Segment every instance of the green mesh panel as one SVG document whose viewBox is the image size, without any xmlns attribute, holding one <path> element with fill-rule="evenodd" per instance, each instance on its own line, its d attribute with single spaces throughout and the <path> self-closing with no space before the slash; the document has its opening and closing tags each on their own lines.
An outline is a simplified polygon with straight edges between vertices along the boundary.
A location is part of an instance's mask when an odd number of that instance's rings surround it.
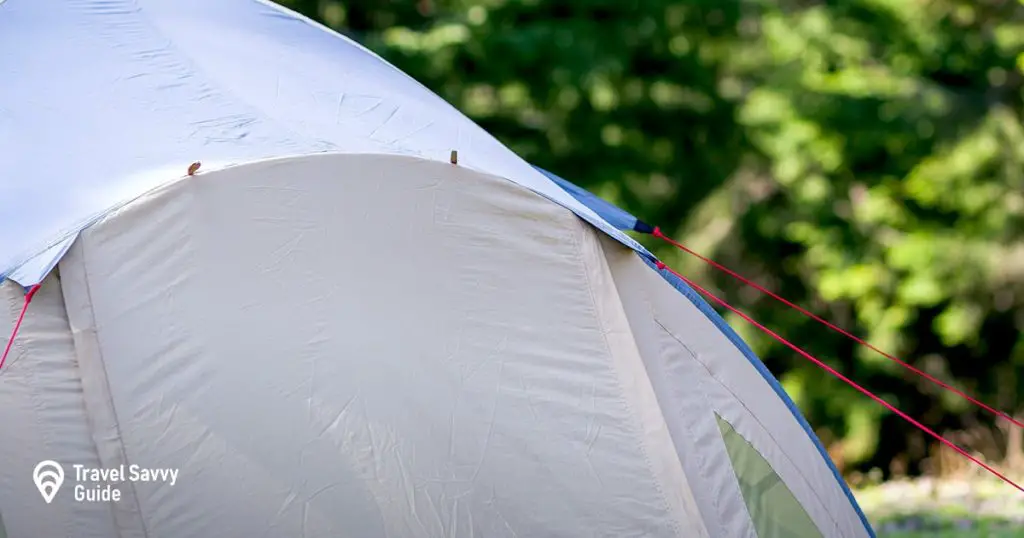
<svg viewBox="0 0 1024 538">
<path fill-rule="evenodd" d="M 743 438 L 728 422 L 716 415 L 742 494 L 759 538 L 823 538 L 823 536 L 799 502 L 769 464 L 752 445 Z"/>
</svg>

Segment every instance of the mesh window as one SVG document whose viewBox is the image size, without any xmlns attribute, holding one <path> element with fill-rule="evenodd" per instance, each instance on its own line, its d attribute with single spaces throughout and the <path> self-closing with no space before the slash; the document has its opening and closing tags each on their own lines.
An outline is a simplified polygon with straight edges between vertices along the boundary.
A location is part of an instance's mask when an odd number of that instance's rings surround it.
<svg viewBox="0 0 1024 538">
<path fill-rule="evenodd" d="M 716 415 L 744 500 L 759 538 L 823 538 L 823 536 L 799 502 L 769 464 L 752 445 L 743 438 L 728 422 Z"/>
</svg>

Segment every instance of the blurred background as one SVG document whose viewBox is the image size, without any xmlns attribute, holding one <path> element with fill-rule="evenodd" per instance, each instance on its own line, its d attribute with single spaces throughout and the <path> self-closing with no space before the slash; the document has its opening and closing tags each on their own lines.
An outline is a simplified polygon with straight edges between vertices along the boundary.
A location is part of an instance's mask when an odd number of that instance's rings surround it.
<svg viewBox="0 0 1024 538">
<path fill-rule="evenodd" d="M 1024 421 L 1024 181 L 1024 3 L 1013 0 L 279 0 L 370 47 L 460 109 L 526 159 L 597 193 L 694 248 L 948 383 Z M 1024 494 L 986 478 L 971 463 L 738 319 L 730 319 L 800 406 L 884 536 L 1017 536 L 1012 526 L 1024 527 Z M 663 260 L 936 430 L 1014 477 L 1024 477 L 1024 431 L 984 413 L 885 359 L 664 244 L 647 243 Z"/>
</svg>

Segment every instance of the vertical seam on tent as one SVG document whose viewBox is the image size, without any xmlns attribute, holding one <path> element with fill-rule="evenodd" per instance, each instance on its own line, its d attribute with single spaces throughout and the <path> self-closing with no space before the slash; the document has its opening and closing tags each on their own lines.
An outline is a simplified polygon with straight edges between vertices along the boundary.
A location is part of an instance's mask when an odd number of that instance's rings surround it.
<svg viewBox="0 0 1024 538">
<path fill-rule="evenodd" d="M 706 470 L 707 466 L 705 464 L 710 458 L 703 454 L 701 450 L 698 448 L 692 455 L 697 460 L 696 471 L 698 477 L 702 480 L 704 484 L 713 486 L 715 481 Z M 727 519 L 721 507 L 718 496 L 709 494 L 708 498 L 714 512 L 712 516 L 716 518 L 715 527 L 723 532 L 727 527 L 726 523 Z M 655 307 L 648 294 L 643 293 L 644 303 L 646 307 L 646 312 L 649 317 L 644 320 L 651 323 L 655 335 L 658 331 L 658 325 L 655 318 Z M 657 351 L 658 357 L 668 365 L 668 358 L 663 350 L 663 344 L 659 339 Z M 701 380 L 697 379 L 698 392 L 703 394 L 703 391 L 699 391 Z M 679 447 L 675 446 L 677 454 L 680 452 Z M 753 538 L 757 538 L 755 534 Z"/>
<path fill-rule="evenodd" d="M 63 287 L 63 281 L 59 278 L 55 278 L 60 287 L 61 299 L 64 309 L 64 316 L 67 323 L 68 331 L 71 341 L 71 346 L 73 354 L 75 372 L 80 391 L 83 415 L 85 419 L 87 428 L 87 436 L 90 442 L 90 448 L 94 451 L 97 463 L 102 464 L 101 452 L 97 442 L 94 430 L 95 424 L 90 414 L 88 398 L 83 380 L 82 356 L 77 345 L 73 327 L 71 327 L 71 317 L 68 311 L 67 296 Z M 121 534 L 115 508 L 113 503 L 108 503 L 110 520 L 113 527 Z M 84 244 L 82 248 L 83 256 L 82 265 L 84 274 L 85 270 L 84 255 Z M 88 296 L 88 279 L 86 275 L 85 279 Z M 91 313 L 91 295 L 89 299 Z M 72 251 L 69 246 L 67 252 Z"/>
<path fill-rule="evenodd" d="M 715 446 L 722 451 L 722 455 L 729 464 L 733 472 L 725 473 L 729 478 L 731 484 L 736 486 L 735 493 L 744 511 L 747 516 L 746 520 L 749 525 L 747 529 L 751 537 L 758 538 L 756 524 L 742 493 L 742 485 L 740 484 L 726 444 L 719 431 L 714 431 L 717 435 L 714 440 L 719 444 Z M 722 510 L 718 496 L 713 496 L 711 501 L 717 512 L 722 520 L 722 526 L 725 526 L 726 517 Z M 701 394 L 704 395 L 708 394 L 704 379 L 698 378 L 696 382 Z M 709 410 L 712 417 L 718 416 L 709 400 L 708 404 Z"/>
<path fill-rule="evenodd" d="M 734 471 L 730 475 L 733 484 L 737 486 L 735 493 L 738 495 L 750 523 L 749 529 L 753 537 L 758 538 L 752 515 L 749 512 L 749 508 L 742 496 L 742 489 Z M 656 310 L 652 307 L 650 312 L 651 320 L 656 327 L 656 331 L 660 328 L 663 333 L 676 342 L 692 357 L 693 353 L 687 346 L 680 343 L 657 319 Z M 710 501 L 719 520 L 719 527 L 725 528 L 727 519 L 717 495 L 711 495 Z M 705 479 L 708 484 L 714 484 L 713 480 L 707 472 L 704 465 L 698 465 L 698 473 Z M 700 394 L 708 394 L 704 387 L 706 381 L 699 377 L 694 380 Z M 723 442 L 720 446 L 724 456 L 731 462 L 727 448 Z M 712 405 L 708 401 L 708 410 L 713 417 L 716 413 Z M 711 458 L 694 455 L 705 461 Z M 721 438 L 720 433 L 717 438 Z M 716 429 L 714 433 L 718 433 Z"/>
<path fill-rule="evenodd" d="M 814 493 L 813 497 L 822 507 L 838 533 L 842 535 L 842 530 L 835 516 L 822 499 L 820 495 L 805 473 L 803 467 L 797 464 L 783 448 L 771 431 L 738 396 L 729 386 L 722 382 L 708 366 L 705 362 L 701 361 L 698 355 L 656 317 L 653 322 L 657 324 L 684 348 L 693 360 L 708 372 L 708 376 L 713 379 L 732 396 L 741 407 L 764 429 L 768 436 L 788 462 L 792 463 L 809 490 Z M 771 468 L 771 463 L 760 450 L 751 443 L 752 447 L 766 460 Z M 773 466 L 771 470 L 777 474 L 777 470 Z"/>
<path fill-rule="evenodd" d="M 24 338 L 18 338 L 18 333 L 16 333 L 11 335 L 11 350 L 16 352 L 13 357 L 10 357 L 5 368 L 8 368 L 23 358 L 27 351 L 27 350 L 24 346 Z M 17 303 L 11 304 L 9 301 L 9 309 L 12 315 L 12 319 L 16 319 L 19 314 L 21 307 L 17 306 Z M 27 323 L 27 311 L 25 312 L 26 317 L 22 324 Z M 21 287 L 21 284 L 13 280 L 10 281 Z M 4 281 L 0 281 L 1 286 Z"/>
<path fill-rule="evenodd" d="M 40 385 L 34 369 L 30 366 L 25 370 L 29 381 L 27 389 L 32 406 L 33 411 L 37 417 L 42 416 L 42 412 L 45 406 L 40 403 L 37 396 L 36 390 Z M 27 350 L 23 345 L 24 338 L 15 341 L 11 347 L 17 351 L 16 357 L 8 363 L 7 369 L 18 363 L 25 357 Z M 40 435 L 44 446 L 47 451 L 51 445 L 52 438 L 49 428 L 41 428 Z M 63 521 L 62 527 L 69 532 L 68 536 L 74 536 L 74 526 L 66 517 L 60 517 Z M 12 307 L 16 308 L 16 303 L 12 304 L 8 302 L 9 306 L 7 310 L 12 311 Z"/>
<path fill-rule="evenodd" d="M 581 246 L 575 233 L 570 233 L 570 240 L 580 263 L 576 266 L 582 274 L 582 279 L 586 284 L 587 291 L 591 304 L 591 311 L 601 330 L 602 342 L 609 358 L 614 357 L 597 305 L 598 301 L 594 293 L 593 283 L 586 268 L 582 266 L 585 259 Z M 676 518 L 671 516 L 672 512 L 666 493 L 662 487 L 660 479 L 656 478 L 653 483 L 663 504 L 663 508 L 668 515 L 675 536 L 684 536 Z M 655 469 L 645 443 L 641 440 L 637 444 L 649 472 L 656 477 Z M 618 398 L 625 407 L 633 420 L 637 420 L 637 414 L 626 397 Z M 572 219 L 576 224 L 576 230 L 582 230 L 585 234 L 589 228 L 581 224 L 580 219 Z M 621 386 L 621 376 L 616 374 L 616 378 Z M 706 526 L 701 521 L 701 527 Z"/>
<path fill-rule="evenodd" d="M 89 266 L 87 258 L 87 250 L 86 241 L 81 241 L 82 265 L 86 294 L 95 335 L 98 358 L 103 372 L 103 383 L 107 392 L 107 400 L 114 418 L 114 425 L 118 438 L 118 443 L 123 460 L 126 464 L 128 459 L 117 409 L 113 401 L 113 395 L 109 380 L 109 376 L 103 354 L 103 350 L 100 340 L 100 332 L 97 325 L 97 320 L 91 288 L 91 279 L 89 275 Z M 133 482 L 129 482 L 135 506 L 145 538 L 150 536 L 139 500 L 137 491 Z M 97 446 L 98 454 L 100 448 Z"/>
<path fill-rule="evenodd" d="M 841 534 L 841 528 L 831 511 L 821 498 L 820 494 L 805 474 L 802 467 L 796 464 L 775 437 L 769 428 L 762 423 L 741 398 L 716 376 L 694 351 L 684 343 L 668 328 L 659 320 L 655 319 L 656 323 L 671 337 L 678 342 L 707 373 L 709 377 L 730 394 L 748 414 L 764 431 L 786 459 L 790 462 L 813 494 L 814 499 L 817 500 L 834 525 L 836 531 Z M 768 462 L 768 458 L 751 443 L 752 447 Z M 772 467 L 773 472 L 778 472 Z"/>
<path fill-rule="evenodd" d="M 716 327 L 732 344 L 783 402 L 796 422 L 803 429 L 850 505 L 868 537 L 876 538 L 876 534 L 869 521 L 846 482 L 842 477 L 806 419 L 776 379 L 749 347 L 717 312 L 692 289 L 686 283 L 672 275 L 656 268 L 656 258 L 640 255 L 641 259 L 679 293 L 700 310 L 704 317 L 712 322 Z"/>
<path fill-rule="evenodd" d="M 742 340 L 714 310 L 686 284 L 659 270 L 655 270 L 661 277 L 701 311 L 730 341 L 733 345 L 755 369 L 768 385 L 779 395 L 800 427 L 806 431 L 809 438 L 844 495 L 848 500 L 868 537 L 875 538 L 876 534 L 870 523 L 849 487 L 831 460 L 820 441 L 811 429 L 805 418 L 776 380 Z M 654 270 L 657 258 L 643 247 L 627 243 L 626 245 L 636 251 L 639 257 Z M 594 208 L 580 200 L 578 200 L 593 211 Z M 548 171 L 545 175 L 556 176 Z M 620 210 L 615 204 L 608 204 Z M 614 239 L 619 239 L 609 234 Z M 630 214 L 633 219 L 637 218 Z M 589 192 L 584 189 L 579 190 Z"/>
<path fill-rule="evenodd" d="M 34 368 L 28 367 L 27 371 L 32 379 L 29 390 L 33 403 L 37 410 L 41 410 L 43 406 L 39 405 L 36 398 L 36 390 L 40 385 Z M 48 450 L 51 445 L 51 441 L 50 428 L 43 428 L 42 435 L 45 445 Z M 74 535 L 74 524 L 65 518 L 63 526 L 72 532 L 69 536 Z M 18 356 L 23 358 L 27 350 L 21 347 L 23 342 L 15 342 L 15 346 L 19 347 L 22 353 Z"/>
</svg>

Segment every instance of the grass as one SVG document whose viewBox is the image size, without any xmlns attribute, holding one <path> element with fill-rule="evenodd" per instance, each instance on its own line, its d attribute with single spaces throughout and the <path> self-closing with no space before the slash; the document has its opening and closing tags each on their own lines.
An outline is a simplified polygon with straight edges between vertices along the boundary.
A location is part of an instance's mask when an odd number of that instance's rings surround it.
<svg viewBox="0 0 1024 538">
<path fill-rule="evenodd" d="M 882 520 L 874 525 L 879 538 L 1007 538 L 1024 536 L 1024 528 L 1020 523 L 1005 519 L 965 517 L 955 518 L 946 518 L 932 514 L 909 514 L 905 516 Z"/>
<path fill-rule="evenodd" d="M 981 477 L 972 477 L 941 481 L 924 479 L 895 481 L 856 490 L 855 495 L 871 521 L 879 538 L 1024 538 L 1024 496 L 1007 485 Z"/>
</svg>

